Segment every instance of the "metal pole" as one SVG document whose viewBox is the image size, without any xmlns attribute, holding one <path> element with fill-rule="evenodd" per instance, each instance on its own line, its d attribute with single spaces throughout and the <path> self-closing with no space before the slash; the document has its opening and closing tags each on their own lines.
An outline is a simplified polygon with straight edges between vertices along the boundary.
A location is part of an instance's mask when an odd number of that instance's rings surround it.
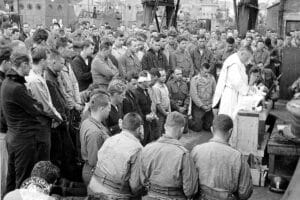
<svg viewBox="0 0 300 200">
<path fill-rule="evenodd" d="M 279 30 L 279 35 L 281 36 L 285 35 L 283 34 L 284 32 L 284 23 L 283 19 L 284 11 L 285 0 L 280 0 L 279 10 L 278 23 L 279 27 L 277 28 L 279 28 L 278 32 Z"/>
<path fill-rule="evenodd" d="M 235 17 L 236 27 L 239 32 L 239 23 L 238 16 L 237 5 L 237 1 L 235 0 L 233 0 L 234 8 Z"/>
</svg>

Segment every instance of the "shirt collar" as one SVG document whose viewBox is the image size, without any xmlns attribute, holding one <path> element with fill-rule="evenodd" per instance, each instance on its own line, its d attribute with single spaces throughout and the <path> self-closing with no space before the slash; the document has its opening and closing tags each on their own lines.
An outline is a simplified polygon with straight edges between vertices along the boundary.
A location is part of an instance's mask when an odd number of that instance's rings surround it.
<svg viewBox="0 0 300 200">
<path fill-rule="evenodd" d="M 89 119 L 90 121 L 96 125 L 99 129 L 103 129 L 107 130 L 105 126 L 100 122 L 97 121 L 97 120 L 90 116 Z"/>
<path fill-rule="evenodd" d="M 229 143 L 222 140 L 218 138 L 213 138 L 209 140 L 211 141 L 209 142 L 213 142 L 223 144 L 229 146 Z"/>
<path fill-rule="evenodd" d="M 139 139 L 134 136 L 133 134 L 126 130 L 121 130 L 123 131 L 119 134 L 122 134 L 140 144 L 141 143 Z"/>
<path fill-rule="evenodd" d="M 181 142 L 178 140 L 168 136 L 164 135 L 162 136 L 158 139 L 158 142 L 172 144 L 179 146 L 183 146 Z"/>
<path fill-rule="evenodd" d="M 26 83 L 25 77 L 19 75 L 14 69 L 10 69 L 7 73 L 6 75 L 11 79 L 22 84 Z"/>
</svg>

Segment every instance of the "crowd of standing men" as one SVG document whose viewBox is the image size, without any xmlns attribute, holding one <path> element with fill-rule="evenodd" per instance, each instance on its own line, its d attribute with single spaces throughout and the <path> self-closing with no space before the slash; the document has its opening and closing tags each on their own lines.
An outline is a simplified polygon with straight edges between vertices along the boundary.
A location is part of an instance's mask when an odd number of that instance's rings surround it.
<svg viewBox="0 0 300 200">
<path fill-rule="evenodd" d="M 238 52 L 247 52 L 252 65 L 247 66 L 248 74 L 256 74 L 249 84 L 264 84 L 269 89 L 280 72 L 281 52 L 286 46 L 299 44 L 299 34 L 287 35 L 286 39 L 278 38 L 272 31 L 263 36 L 252 30 L 243 38 L 234 30 L 209 32 L 201 29 L 195 34 L 184 28 L 164 30 L 160 34 L 151 25 L 149 29 L 133 27 L 129 29 L 122 26 L 115 31 L 107 24 L 98 28 L 85 21 L 74 32 L 55 23 L 48 30 L 41 27 L 34 29 L 24 23 L 22 31 L 9 24 L 2 24 L 0 56 L 1 102 L 1 132 L 6 134 L 8 156 L 7 193 L 6 199 L 15 199 L 16 193 L 25 193 L 33 185 L 46 195 L 75 196 L 104 199 L 138 199 L 142 196 L 147 199 L 184 199 L 188 198 L 211 199 L 248 199 L 253 191 L 249 167 L 239 152 L 228 145 L 233 126 L 231 116 L 224 115 L 214 116 L 212 103 L 218 77 L 224 61 L 230 56 Z M 195 147 L 191 153 L 179 142 L 180 136 L 190 130 L 198 132 L 204 130 L 213 132 L 213 138 L 207 143 Z"/>
</svg>

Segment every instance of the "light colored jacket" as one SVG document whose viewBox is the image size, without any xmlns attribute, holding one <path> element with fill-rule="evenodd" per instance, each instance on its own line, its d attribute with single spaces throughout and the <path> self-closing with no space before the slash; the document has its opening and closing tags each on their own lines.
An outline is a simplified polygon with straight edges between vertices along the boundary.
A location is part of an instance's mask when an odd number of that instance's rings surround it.
<svg viewBox="0 0 300 200">
<path fill-rule="evenodd" d="M 106 61 L 102 56 L 98 54 L 94 59 L 91 66 L 91 71 L 93 80 L 93 84 L 94 83 L 102 84 L 104 89 L 107 89 L 108 85 L 113 78 L 114 77 L 119 75 L 119 72 L 116 66 L 114 66 L 112 62 L 108 57 Z"/>
<path fill-rule="evenodd" d="M 182 195 L 180 199 L 186 199 L 186 197 L 190 197 L 196 193 L 198 188 L 198 184 L 197 179 L 198 176 L 193 162 L 188 151 L 178 140 L 170 138 L 166 136 L 162 136 L 157 142 L 151 143 L 149 144 L 143 149 L 141 159 L 141 180 L 144 186 L 150 185 L 149 195 L 157 197 L 161 195 L 151 190 L 151 185 L 158 187 L 163 191 L 166 191 L 170 188 L 178 188 L 179 192 L 182 192 Z"/>
<path fill-rule="evenodd" d="M 74 73 L 72 69 L 70 64 L 67 64 L 62 70 L 58 79 L 59 83 L 64 95 L 67 102 L 67 106 L 69 109 L 73 109 L 74 108 L 76 104 L 81 104 L 81 100 L 79 90 L 78 82 Z"/>
<path fill-rule="evenodd" d="M 199 178 L 200 188 L 205 190 L 207 187 L 213 190 L 221 193 L 226 192 L 230 194 L 234 194 L 238 199 L 243 200 L 247 199 L 251 196 L 253 188 L 251 175 L 249 167 L 247 163 L 243 158 L 241 153 L 229 146 L 229 144 L 216 139 L 212 139 L 207 143 L 195 146 L 191 154 L 194 161 L 199 174 Z M 207 191 L 201 191 L 204 193 Z M 210 196 L 208 191 L 208 196 Z"/>
<path fill-rule="evenodd" d="M 141 184 L 139 176 L 140 160 L 140 155 L 143 147 L 138 139 L 133 135 L 127 131 L 123 130 L 120 134 L 115 135 L 107 139 L 104 143 L 101 148 L 98 152 L 98 159 L 94 174 L 90 182 L 89 186 L 89 190 L 93 193 L 101 193 L 118 197 L 126 198 L 130 199 L 134 194 L 139 192 L 141 188 Z M 114 184 L 125 186 L 129 186 L 132 193 L 128 193 L 124 192 L 122 194 L 113 190 L 109 187 L 107 185 L 103 184 L 98 179 L 103 176 L 108 180 Z"/>
<path fill-rule="evenodd" d="M 48 117 L 57 118 L 61 118 L 61 116 L 57 111 L 53 105 L 48 87 L 46 83 L 46 81 L 41 75 L 37 74 L 32 70 L 31 70 L 28 76 L 25 77 L 27 83 L 26 84 L 27 89 L 30 91 L 34 99 L 35 99 L 40 103 L 43 105 L 43 111 L 47 113 L 50 116 Z"/>
</svg>

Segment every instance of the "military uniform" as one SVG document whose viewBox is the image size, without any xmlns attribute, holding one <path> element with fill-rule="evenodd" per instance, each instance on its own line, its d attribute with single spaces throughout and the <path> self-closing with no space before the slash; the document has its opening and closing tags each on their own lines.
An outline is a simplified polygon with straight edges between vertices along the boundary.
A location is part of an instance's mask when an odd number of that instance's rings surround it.
<svg viewBox="0 0 300 200">
<path fill-rule="evenodd" d="M 194 69 L 192 60 L 190 56 L 187 51 L 182 52 L 178 49 L 170 55 L 170 65 L 173 69 L 178 68 L 182 69 L 183 77 L 191 78 L 194 74 Z"/>
<path fill-rule="evenodd" d="M 141 159 L 141 169 L 140 174 L 141 180 L 143 185 L 147 187 L 148 193 L 145 199 L 184 199 L 192 197 L 198 191 L 197 172 L 195 169 L 194 164 L 187 149 L 185 149 L 179 141 L 175 139 L 171 138 L 167 136 L 163 136 L 157 141 L 149 144 L 142 150 Z"/>
<path fill-rule="evenodd" d="M 123 130 L 120 134 L 115 135 L 107 139 L 104 143 L 101 148 L 98 152 L 98 159 L 95 170 L 88 187 L 88 191 L 89 195 L 101 194 L 107 199 L 115 199 L 124 200 L 135 199 L 138 195 L 142 187 L 139 176 L 140 158 L 142 146 L 139 140 L 131 133 L 127 131 Z"/>
<path fill-rule="evenodd" d="M 250 169 L 247 163 L 243 158 L 241 153 L 233 148 L 227 143 L 219 139 L 213 138 L 208 142 L 197 146 L 192 150 L 191 155 L 195 163 L 196 168 L 198 169 L 199 181 L 199 185 L 201 189 L 201 195 L 200 200 L 237 200 L 235 199 L 246 200 L 251 196 L 253 188 L 251 176 Z"/>
<path fill-rule="evenodd" d="M 187 112 L 189 101 L 189 91 L 187 83 L 183 80 L 177 80 L 173 78 L 167 82 L 167 85 L 169 90 L 171 105 L 171 110 L 174 111 L 179 111 L 180 106 L 181 107 L 185 107 Z"/>
<path fill-rule="evenodd" d="M 211 74 L 215 74 L 214 63 L 215 65 L 215 59 L 213 54 L 210 50 L 206 49 L 201 49 L 198 47 L 192 51 L 191 56 L 193 62 L 195 73 L 198 73 L 202 67 L 203 64 L 206 63 L 210 64 L 210 72 Z"/>
<path fill-rule="evenodd" d="M 197 132 L 202 130 L 202 128 L 205 130 L 209 131 L 212 124 L 213 118 L 212 105 L 212 101 L 216 86 L 216 82 L 214 78 L 211 74 L 209 74 L 205 75 L 199 74 L 198 75 L 192 78 L 190 85 L 190 93 L 192 101 L 192 117 L 193 119 L 191 124 L 191 129 Z M 209 110 L 205 110 L 202 106 L 208 107 L 211 109 Z"/>
</svg>

